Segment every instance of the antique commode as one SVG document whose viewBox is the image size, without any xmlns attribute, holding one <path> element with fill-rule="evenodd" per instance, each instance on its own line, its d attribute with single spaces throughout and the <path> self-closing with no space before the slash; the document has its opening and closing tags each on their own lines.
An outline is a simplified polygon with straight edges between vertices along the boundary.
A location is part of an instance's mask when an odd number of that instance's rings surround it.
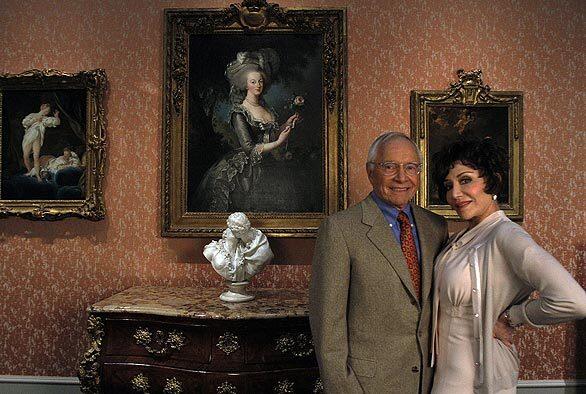
<svg viewBox="0 0 586 394">
<path fill-rule="evenodd" d="M 254 393 L 317 393 L 322 391 L 310 333 L 307 314 L 307 295 L 306 291 L 255 289 L 256 300 L 237 304 L 220 302 L 218 289 L 157 287 L 133 287 L 90 306 L 88 329 L 92 338 L 91 345 L 80 364 L 79 375 L 83 392 L 124 393 L 210 393 L 217 394 Z"/>
</svg>

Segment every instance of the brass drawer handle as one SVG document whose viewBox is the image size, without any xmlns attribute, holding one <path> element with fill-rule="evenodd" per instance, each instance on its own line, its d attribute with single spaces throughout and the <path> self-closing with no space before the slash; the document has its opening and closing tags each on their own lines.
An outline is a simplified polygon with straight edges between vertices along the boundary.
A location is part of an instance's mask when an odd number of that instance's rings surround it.
<svg viewBox="0 0 586 394">
<path fill-rule="evenodd" d="M 140 373 L 139 374 L 132 378 L 130 382 L 132 390 L 141 393 L 145 394 L 149 394 L 150 386 L 149 380 L 144 374 Z"/>
<path fill-rule="evenodd" d="M 314 352 L 313 346 L 313 342 L 310 336 L 306 334 L 302 333 L 296 335 L 294 334 L 288 333 L 283 335 L 276 340 L 275 350 L 279 351 L 283 354 L 291 354 L 296 357 L 306 357 L 310 355 Z"/>
<path fill-rule="evenodd" d="M 237 394 L 237 387 L 232 384 L 228 382 L 224 382 L 219 386 L 217 388 L 216 393 L 219 394 Z"/>
<path fill-rule="evenodd" d="M 322 394 L 324 391 L 323 383 L 320 378 L 318 378 L 315 383 L 313 387 L 313 393 L 316 394 Z"/>
<path fill-rule="evenodd" d="M 151 355 L 160 356 L 166 355 L 171 349 L 180 350 L 185 345 L 186 339 L 184 334 L 180 331 L 174 330 L 167 333 L 161 330 L 157 330 L 154 334 L 147 328 L 138 327 L 133 336 L 136 341 L 136 344 L 143 346 Z"/>
<path fill-rule="evenodd" d="M 294 383 L 287 379 L 285 379 L 277 382 L 277 383 L 273 390 L 275 394 L 292 394 L 295 392 L 294 389 Z"/>
<path fill-rule="evenodd" d="M 240 345 L 237 336 L 231 332 L 226 332 L 218 338 L 218 343 L 215 345 L 220 349 L 227 355 L 232 353 L 240 348 Z"/>
<path fill-rule="evenodd" d="M 179 394 L 183 393 L 183 385 L 177 378 L 173 377 L 172 378 L 168 378 L 166 379 L 166 383 L 163 390 L 164 394 Z"/>
</svg>

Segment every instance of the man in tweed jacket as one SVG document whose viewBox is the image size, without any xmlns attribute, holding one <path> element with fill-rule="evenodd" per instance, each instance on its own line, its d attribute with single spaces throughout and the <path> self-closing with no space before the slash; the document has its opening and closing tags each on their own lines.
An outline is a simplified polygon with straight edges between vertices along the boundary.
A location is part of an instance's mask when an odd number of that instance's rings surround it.
<svg viewBox="0 0 586 394">
<path fill-rule="evenodd" d="M 392 132 L 381 135 L 374 141 L 369 151 L 366 170 L 373 189 L 372 193 L 357 205 L 328 217 L 320 227 L 312 268 L 312 280 L 310 290 L 310 323 L 322 380 L 326 393 L 428 393 L 431 387 L 432 377 L 429 356 L 433 261 L 447 239 L 447 223 L 442 217 L 409 203 L 418 189 L 421 156 L 415 144 L 401 133 Z M 414 280 L 409 270 L 401 248 L 397 216 L 402 211 L 409 217 L 417 249 L 419 265 L 421 296 L 415 291 Z"/>
</svg>

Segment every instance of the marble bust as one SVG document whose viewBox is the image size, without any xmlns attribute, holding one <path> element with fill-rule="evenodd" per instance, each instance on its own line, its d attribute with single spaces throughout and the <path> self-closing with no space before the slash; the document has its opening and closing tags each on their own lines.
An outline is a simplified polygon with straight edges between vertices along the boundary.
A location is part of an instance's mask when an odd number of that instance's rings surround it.
<svg viewBox="0 0 586 394">
<path fill-rule="evenodd" d="M 274 256 L 266 236 L 259 230 L 252 227 L 250 222 L 244 213 L 237 212 L 230 215 L 227 220 L 227 227 L 224 231 L 220 240 L 211 242 L 204 247 L 203 254 L 211 263 L 216 272 L 229 282 L 230 291 L 224 293 L 219 297 L 225 301 L 236 302 L 252 300 L 254 296 L 245 292 L 245 288 L 252 277 L 263 269 L 265 265 L 271 261 Z"/>
</svg>

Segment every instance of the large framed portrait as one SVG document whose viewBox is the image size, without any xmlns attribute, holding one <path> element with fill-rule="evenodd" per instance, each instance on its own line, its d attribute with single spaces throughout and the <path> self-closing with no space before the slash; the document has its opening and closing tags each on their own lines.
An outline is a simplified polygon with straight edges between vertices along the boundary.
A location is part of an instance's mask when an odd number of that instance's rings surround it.
<svg viewBox="0 0 586 394">
<path fill-rule="evenodd" d="M 284 9 L 264 1 L 246 1 L 222 9 L 166 9 L 162 192 L 162 234 L 169 237 L 216 236 L 225 228 L 228 215 L 236 211 L 245 212 L 254 226 L 271 236 L 312 237 L 324 217 L 345 207 L 347 191 L 345 132 L 346 122 L 345 93 L 345 12 L 337 9 Z"/>
<path fill-rule="evenodd" d="M 75 73 L 67 73 L 50 69 L 46 70 L 31 70 L 18 74 L 0 74 L 0 106 L 1 112 L 0 135 L 0 217 L 17 216 L 35 220 L 56 220 L 71 216 L 100 221 L 105 215 L 102 186 L 105 154 L 105 119 L 103 101 L 107 82 L 105 71 L 100 69 Z"/>
<path fill-rule="evenodd" d="M 523 213 L 523 93 L 515 91 L 492 91 L 488 85 L 483 84 L 481 70 L 467 72 L 458 69 L 458 81 L 451 83 L 446 91 L 429 90 L 411 91 L 411 138 L 418 144 L 423 156 L 423 166 L 420 186 L 416 198 L 419 205 L 447 218 L 458 218 L 457 214 L 447 203 L 445 196 L 440 195 L 430 176 L 434 167 L 433 156 L 446 146 L 461 139 L 478 139 L 491 138 L 498 145 L 506 150 L 509 164 L 509 169 L 503 181 L 504 187 L 497 199 L 500 207 L 511 219 L 522 220 Z"/>
</svg>

